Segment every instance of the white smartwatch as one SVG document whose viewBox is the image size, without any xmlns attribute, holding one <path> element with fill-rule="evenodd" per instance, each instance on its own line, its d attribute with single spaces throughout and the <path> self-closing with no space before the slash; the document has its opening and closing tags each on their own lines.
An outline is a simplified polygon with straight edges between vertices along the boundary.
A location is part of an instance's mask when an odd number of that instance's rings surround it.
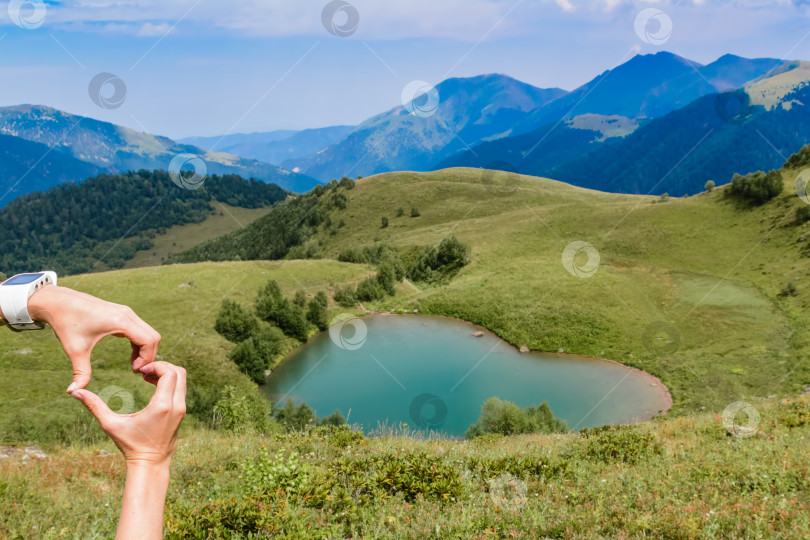
<svg viewBox="0 0 810 540">
<path fill-rule="evenodd" d="M 28 311 L 28 299 L 39 289 L 49 284 L 56 285 L 58 276 L 52 271 L 41 271 L 43 272 L 18 274 L 0 284 L 0 309 L 9 326 L 15 330 L 39 330 L 45 328 L 46 323 L 32 320 Z"/>
</svg>

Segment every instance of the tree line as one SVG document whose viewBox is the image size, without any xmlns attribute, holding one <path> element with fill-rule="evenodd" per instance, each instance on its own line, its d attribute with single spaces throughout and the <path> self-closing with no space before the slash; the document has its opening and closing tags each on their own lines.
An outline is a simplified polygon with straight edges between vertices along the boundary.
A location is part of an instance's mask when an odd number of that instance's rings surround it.
<svg viewBox="0 0 810 540">
<path fill-rule="evenodd" d="M 100 260 L 109 268 L 119 268 L 139 250 L 151 248 L 154 237 L 172 226 L 202 222 L 217 209 L 211 204 L 214 200 L 238 207 L 257 208 L 278 203 L 286 199 L 290 194 L 278 186 L 251 179 L 247 180 L 235 175 L 213 176 L 206 179 L 204 186 L 196 190 L 182 189 L 173 183 L 166 171 L 141 171 L 119 174 L 102 174 L 78 184 L 69 183 L 19 197 L 0 210 L 0 228 L 4 233 L 0 239 L 0 271 L 10 274 L 41 268 L 53 269 L 62 274 L 90 272 Z"/>
</svg>

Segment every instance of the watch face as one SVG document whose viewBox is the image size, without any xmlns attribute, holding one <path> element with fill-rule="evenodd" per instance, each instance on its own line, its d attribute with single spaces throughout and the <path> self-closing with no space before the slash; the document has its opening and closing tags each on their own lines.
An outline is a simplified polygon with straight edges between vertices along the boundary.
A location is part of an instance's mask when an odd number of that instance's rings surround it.
<svg viewBox="0 0 810 540">
<path fill-rule="evenodd" d="M 37 280 L 45 275 L 44 273 L 31 273 L 27 274 L 21 274 L 14 276 L 1 284 L 3 285 L 21 285 L 31 283 Z"/>
</svg>

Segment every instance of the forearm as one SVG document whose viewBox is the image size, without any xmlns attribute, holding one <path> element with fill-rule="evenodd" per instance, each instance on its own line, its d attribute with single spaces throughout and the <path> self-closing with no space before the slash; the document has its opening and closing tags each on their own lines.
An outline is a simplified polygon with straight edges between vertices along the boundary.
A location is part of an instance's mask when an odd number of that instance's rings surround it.
<svg viewBox="0 0 810 540">
<path fill-rule="evenodd" d="M 134 463 L 127 463 L 127 469 L 126 482 L 120 520 L 115 540 L 160 540 L 163 535 L 164 506 L 169 482 L 170 468 L 169 462 L 163 465 L 153 465 Z"/>
</svg>

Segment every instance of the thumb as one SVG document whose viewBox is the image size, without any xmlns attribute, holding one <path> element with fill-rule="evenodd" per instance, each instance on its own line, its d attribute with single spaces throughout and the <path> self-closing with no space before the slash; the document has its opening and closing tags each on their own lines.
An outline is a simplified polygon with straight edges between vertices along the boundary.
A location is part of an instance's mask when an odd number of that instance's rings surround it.
<svg viewBox="0 0 810 540">
<path fill-rule="evenodd" d="M 114 412 L 110 410 L 106 403 L 94 393 L 84 389 L 74 390 L 70 395 L 83 403 L 88 410 L 98 421 L 103 429 L 112 417 L 116 416 Z"/>
</svg>

